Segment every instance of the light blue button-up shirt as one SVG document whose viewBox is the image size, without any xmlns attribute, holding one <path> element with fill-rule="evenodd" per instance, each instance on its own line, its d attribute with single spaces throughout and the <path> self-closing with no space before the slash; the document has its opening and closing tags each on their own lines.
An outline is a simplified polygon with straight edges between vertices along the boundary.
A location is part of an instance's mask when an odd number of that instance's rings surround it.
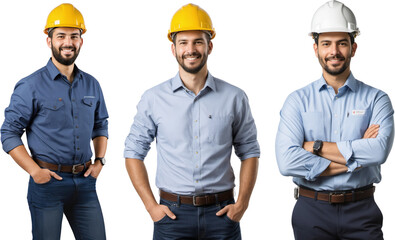
<svg viewBox="0 0 395 240">
<path fill-rule="evenodd" d="M 242 90 L 208 74 L 204 88 L 196 95 L 185 87 L 178 73 L 175 77 L 145 92 L 142 97 L 137 107 L 138 110 L 129 134 L 125 142 L 124 157 L 144 160 L 150 148 L 150 144 L 156 136 L 157 160 L 157 167 L 156 184 L 158 188 L 165 191 L 183 195 L 190 195 L 221 192 L 231 189 L 235 186 L 234 181 L 235 177 L 230 162 L 232 146 L 234 146 L 236 155 L 242 160 L 253 157 L 260 157 L 259 145 L 257 141 L 257 132 L 246 95 Z"/>
<path fill-rule="evenodd" d="M 394 132 L 393 109 L 389 97 L 383 92 L 356 80 L 351 73 L 346 82 L 336 94 L 333 88 L 327 84 L 323 77 L 307 86 L 290 94 L 285 102 L 280 114 L 281 118 L 276 139 L 276 155 L 279 168 L 282 175 L 293 176 L 294 183 L 318 190 L 347 190 L 361 187 L 381 181 L 380 167 L 386 160 L 392 147 Z M 329 160 L 315 155 L 302 148 L 303 142 L 321 140 L 328 142 L 336 142 L 339 150 L 347 162 L 348 172 L 334 176 L 324 177 L 319 176 L 330 164 Z M 380 124 L 378 137 L 369 139 L 362 139 L 366 129 L 372 124 Z"/>
</svg>

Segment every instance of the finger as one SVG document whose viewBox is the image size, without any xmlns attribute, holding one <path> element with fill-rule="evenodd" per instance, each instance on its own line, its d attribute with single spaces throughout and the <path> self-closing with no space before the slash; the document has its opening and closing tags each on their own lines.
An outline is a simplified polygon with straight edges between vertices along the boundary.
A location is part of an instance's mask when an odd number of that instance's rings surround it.
<svg viewBox="0 0 395 240">
<path fill-rule="evenodd" d="M 229 209 L 227 205 L 226 207 L 225 207 L 216 213 L 216 216 L 221 216 L 228 212 Z"/>
<path fill-rule="evenodd" d="M 89 167 L 85 173 L 84 172 L 84 177 L 87 177 L 91 174 L 92 170 L 92 165 L 90 166 Z"/>
<path fill-rule="evenodd" d="M 175 218 L 176 220 L 176 216 L 167 206 L 164 208 L 163 209 L 167 216 L 174 220 Z"/>
<path fill-rule="evenodd" d="M 51 176 L 58 180 L 62 180 L 62 177 L 61 177 L 57 174 L 56 173 L 51 171 L 50 174 Z"/>
</svg>

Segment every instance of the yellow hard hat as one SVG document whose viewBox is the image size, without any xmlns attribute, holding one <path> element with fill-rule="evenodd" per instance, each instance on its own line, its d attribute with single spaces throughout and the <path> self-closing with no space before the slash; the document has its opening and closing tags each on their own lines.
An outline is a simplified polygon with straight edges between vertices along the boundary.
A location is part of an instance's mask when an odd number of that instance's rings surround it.
<svg viewBox="0 0 395 240">
<path fill-rule="evenodd" d="M 65 27 L 78 28 L 82 30 L 82 34 L 86 32 L 86 30 L 83 17 L 79 10 L 75 8 L 72 4 L 64 3 L 53 9 L 48 16 L 46 25 L 44 31 L 45 34 L 48 34 L 48 29 L 58 27 Z"/>
<path fill-rule="evenodd" d="M 213 28 L 211 19 L 207 12 L 198 6 L 190 3 L 180 8 L 174 15 L 171 21 L 170 28 L 168 32 L 168 39 L 172 42 L 172 34 L 177 32 L 184 31 L 197 30 L 208 31 L 211 35 L 212 40 L 216 34 L 214 28 Z"/>
</svg>

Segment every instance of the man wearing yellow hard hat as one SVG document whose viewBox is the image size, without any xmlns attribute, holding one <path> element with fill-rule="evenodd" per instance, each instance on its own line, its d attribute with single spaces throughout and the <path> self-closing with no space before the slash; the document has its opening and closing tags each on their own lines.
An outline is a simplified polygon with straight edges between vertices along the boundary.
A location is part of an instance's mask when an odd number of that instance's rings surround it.
<svg viewBox="0 0 395 240">
<path fill-rule="evenodd" d="M 257 140 L 257 133 L 246 94 L 240 89 L 212 76 L 207 69 L 207 59 L 213 48 L 212 40 L 216 35 L 209 15 L 197 5 L 189 4 L 184 6 L 174 14 L 168 35 L 169 40 L 172 41 L 172 52 L 179 64 L 179 71 L 176 76 L 146 91 L 143 95 L 137 107 L 138 110 L 125 143 L 126 166 L 132 182 L 154 223 L 154 239 L 224 239 L 228 240 L 241 239 L 239 222 L 247 208 L 256 179 L 260 152 Z M 156 137 L 157 167 L 156 184 L 160 191 L 160 203 L 156 201 L 149 184 L 147 172 L 143 161 Z M 232 145 L 241 161 L 240 182 L 237 201 L 234 201 L 234 174 L 230 162 Z"/>
<path fill-rule="evenodd" d="M 48 34 L 47 43 L 52 52 L 52 56 L 45 67 L 26 77 L 18 82 L 11 97 L 10 105 L 5 111 L 5 120 L 1 129 L 1 139 L 3 148 L 30 176 L 28 191 L 28 202 L 31 214 L 33 239 L 44 239 L 53 240 L 60 239 L 63 214 L 67 217 L 76 239 L 92 239 L 99 240 L 106 239 L 104 223 L 101 209 L 95 189 L 96 180 L 105 162 L 104 156 L 106 151 L 108 132 L 108 115 L 103 95 L 99 84 L 95 78 L 79 69 L 74 63 L 84 42 L 80 36 L 86 32 L 84 20 L 80 12 L 72 4 L 61 4 L 50 12 L 44 32 Z M 25 130 L 30 151 L 30 156 L 20 139 L 23 134 Z M 89 145 L 92 138 L 95 154 L 95 162 L 91 162 L 92 152 Z"/>
<path fill-rule="evenodd" d="M 280 171 L 283 175 L 292 176 L 296 185 L 295 194 L 297 201 L 292 214 L 292 223 L 295 239 L 305 240 L 322 239 L 343 239 L 376 240 L 383 239 L 382 226 L 383 216 L 374 199 L 375 185 L 381 181 L 381 166 L 386 160 L 392 147 L 394 135 L 393 109 L 388 95 L 382 91 L 365 84 L 354 77 L 350 69 L 350 62 L 357 49 L 355 38 L 359 33 L 355 16 L 351 10 L 341 2 L 333 0 L 321 6 L 316 12 L 312 21 L 310 34 L 314 39 L 314 50 L 323 71 L 321 78 L 305 87 L 298 90 L 289 95 L 281 111 L 281 117 L 276 140 L 276 155 Z"/>
</svg>

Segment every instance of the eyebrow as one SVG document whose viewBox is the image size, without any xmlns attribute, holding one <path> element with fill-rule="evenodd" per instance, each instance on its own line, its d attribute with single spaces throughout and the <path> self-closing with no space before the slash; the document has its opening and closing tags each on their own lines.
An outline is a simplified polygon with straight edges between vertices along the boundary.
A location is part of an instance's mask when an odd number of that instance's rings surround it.
<svg viewBox="0 0 395 240">
<path fill-rule="evenodd" d="M 334 42 L 344 42 L 344 41 L 348 42 L 348 39 L 346 38 L 342 39 L 339 40 Z M 325 42 L 333 42 L 330 40 L 324 40 L 320 41 L 320 43 Z"/>
</svg>

